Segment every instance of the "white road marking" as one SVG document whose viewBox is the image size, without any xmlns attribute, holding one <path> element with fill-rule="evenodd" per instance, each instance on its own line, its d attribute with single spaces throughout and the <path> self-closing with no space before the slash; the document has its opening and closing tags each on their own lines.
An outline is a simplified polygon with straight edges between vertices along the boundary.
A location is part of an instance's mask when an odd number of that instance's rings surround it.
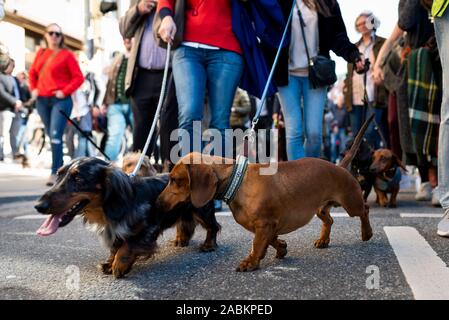
<svg viewBox="0 0 449 320">
<path fill-rule="evenodd" d="M 331 217 L 335 217 L 350 218 L 350 216 L 345 212 L 331 212 L 330 215 L 331 213 Z"/>
<path fill-rule="evenodd" d="M 47 216 L 40 214 L 35 214 L 33 215 L 27 215 L 15 217 L 13 220 L 35 220 L 46 219 L 47 217 Z"/>
<path fill-rule="evenodd" d="M 400 216 L 402 218 L 442 218 L 443 214 L 439 214 L 423 213 L 401 213 Z"/>
<path fill-rule="evenodd" d="M 232 212 L 230 211 L 224 211 L 222 212 L 218 212 L 217 211 L 216 216 L 232 216 Z"/>
<path fill-rule="evenodd" d="M 449 269 L 423 237 L 419 233 L 415 228 L 403 226 L 401 227 L 384 227 L 384 230 L 392 247 L 407 281 L 413 293 L 416 300 L 445 300 L 449 299 Z"/>
</svg>

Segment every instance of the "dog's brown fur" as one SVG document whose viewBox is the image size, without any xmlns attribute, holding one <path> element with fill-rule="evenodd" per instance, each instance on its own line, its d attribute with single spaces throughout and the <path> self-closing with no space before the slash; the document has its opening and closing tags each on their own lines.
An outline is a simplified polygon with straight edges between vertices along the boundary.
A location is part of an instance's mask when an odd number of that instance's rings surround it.
<svg viewBox="0 0 449 320">
<path fill-rule="evenodd" d="M 237 271 L 251 271 L 257 269 L 269 245 L 276 249 L 276 258 L 283 258 L 287 252 L 285 241 L 278 239 L 279 235 L 289 233 L 307 224 L 315 214 L 323 221 L 320 237 L 314 244 L 317 248 L 327 247 L 330 241 L 330 233 L 333 220 L 329 213 L 332 206 L 343 206 L 351 218 L 358 216 L 361 220 L 361 233 L 363 242 L 368 240 L 373 236 L 369 220 L 369 208 L 365 204 L 359 182 L 346 170 L 356 152 L 370 119 L 362 128 L 356 138 L 353 146 L 341 163 L 343 167 L 338 167 L 333 164 L 323 160 L 311 158 L 279 163 L 276 175 L 260 175 L 260 168 L 268 166 L 263 164 L 249 164 L 241 186 L 236 195 L 229 205 L 235 219 L 242 226 L 255 234 L 252 249 L 248 257 L 240 262 Z M 223 192 L 229 181 L 234 164 L 225 164 L 223 158 L 206 156 L 196 153 L 192 153 L 180 160 L 171 173 L 169 183 L 158 199 L 157 205 L 165 211 L 171 210 L 181 203 L 191 202 L 194 207 L 200 207 Z"/>
<path fill-rule="evenodd" d="M 132 173 L 137 165 L 142 153 L 134 152 L 132 153 L 128 153 L 124 156 L 123 160 L 122 169 L 128 175 Z M 148 177 L 156 175 L 158 172 L 154 166 L 152 165 L 148 156 L 145 156 L 140 169 L 135 176 L 142 177 Z"/>
<path fill-rule="evenodd" d="M 374 152 L 373 157 L 373 162 L 370 168 L 373 173 L 376 173 L 376 180 L 379 179 L 387 180 L 393 177 L 395 173 L 396 168 L 399 167 L 406 171 L 406 169 L 398 157 L 391 151 L 387 149 L 379 149 Z M 391 186 L 387 191 L 383 191 L 378 188 L 377 181 L 374 185 L 374 189 L 376 193 L 377 197 L 376 201 L 380 206 L 384 207 L 388 206 L 392 208 L 397 208 L 397 196 L 399 192 L 400 188 L 400 183 L 398 182 Z M 388 202 L 388 193 L 391 193 L 390 199 Z"/>
</svg>

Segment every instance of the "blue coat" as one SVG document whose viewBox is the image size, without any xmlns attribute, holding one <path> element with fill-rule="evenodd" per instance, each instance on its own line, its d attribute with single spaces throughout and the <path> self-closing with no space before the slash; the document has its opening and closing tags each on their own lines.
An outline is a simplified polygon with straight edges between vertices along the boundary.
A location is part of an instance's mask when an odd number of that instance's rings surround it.
<svg viewBox="0 0 449 320">
<path fill-rule="evenodd" d="M 271 67 L 267 63 L 261 48 L 261 43 L 265 46 L 273 48 L 278 48 L 286 23 L 281 8 L 276 0 L 252 0 L 245 2 L 238 0 L 232 0 L 232 18 L 233 30 L 241 46 L 244 60 L 244 69 L 240 85 L 240 87 L 252 95 L 261 98 L 264 89 L 268 78 Z M 271 84 L 268 93 L 269 96 L 273 95 L 276 91 L 275 85 Z M 289 45 L 290 36 L 287 36 L 287 40 L 283 47 Z"/>
</svg>

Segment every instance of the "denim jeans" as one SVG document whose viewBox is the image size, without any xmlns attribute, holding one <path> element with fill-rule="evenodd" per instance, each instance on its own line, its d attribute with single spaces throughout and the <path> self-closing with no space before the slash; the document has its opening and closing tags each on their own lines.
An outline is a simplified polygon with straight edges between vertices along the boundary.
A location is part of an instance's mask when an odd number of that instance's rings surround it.
<svg viewBox="0 0 449 320">
<path fill-rule="evenodd" d="M 108 133 L 107 141 L 105 147 L 105 154 L 109 157 L 111 161 L 116 161 L 120 152 L 121 147 L 122 139 L 125 133 L 126 128 L 129 124 L 132 128 L 133 122 L 133 117 L 131 108 L 129 104 L 113 104 L 109 106 L 107 112 L 108 125 L 107 129 Z"/>
<path fill-rule="evenodd" d="M 337 132 L 332 131 L 330 135 L 331 137 L 331 161 L 335 163 L 337 159 L 341 158 L 340 157 L 340 154 L 345 148 L 346 143 L 347 139 L 346 129 L 344 128 L 338 128 Z M 337 152 L 337 150 L 337 141 L 339 141 L 339 147 Z"/>
<path fill-rule="evenodd" d="M 449 209 L 449 9 L 447 9 L 442 17 L 435 17 L 435 30 L 443 72 L 443 96 L 441 110 L 441 120 L 439 134 L 438 174 L 439 192 L 441 205 L 445 209 Z"/>
<path fill-rule="evenodd" d="M 62 111 L 68 116 L 70 116 L 73 104 L 71 97 L 67 97 L 63 99 L 59 99 L 54 97 L 38 97 L 36 104 L 37 110 L 44 124 L 46 133 L 50 138 L 52 153 L 52 164 L 51 173 L 55 175 L 57 171 L 63 164 L 63 143 L 62 138 L 67 122 L 66 118 L 59 112 Z"/>
<path fill-rule="evenodd" d="M 301 77 L 289 75 L 289 86 L 278 87 L 281 106 L 285 121 L 288 160 L 294 160 L 306 157 L 320 157 L 323 137 L 323 118 L 327 92 L 326 88 L 311 89 L 308 77 Z"/>
<path fill-rule="evenodd" d="M 10 143 L 12 151 L 13 156 L 20 152 L 20 145 L 23 144 L 25 155 L 27 150 L 27 143 L 25 135 L 26 127 L 28 119 L 20 112 L 15 112 L 14 119 L 13 117 L 12 121 L 9 133 L 10 133 Z"/>
<path fill-rule="evenodd" d="M 382 134 L 384 138 L 386 143 L 388 144 L 387 114 L 387 108 L 375 108 L 373 107 L 367 108 L 364 106 L 354 105 L 351 112 L 349 113 L 353 135 L 355 137 L 361 128 L 363 124 L 369 117 L 373 112 L 375 115 L 375 120 L 379 127 L 378 128 Z M 368 142 L 375 150 L 381 148 L 381 145 L 382 139 L 378 131 L 376 130 L 374 120 L 373 120 L 367 129 L 365 136 Z M 384 148 L 388 148 L 388 145 L 382 147 Z"/>
<path fill-rule="evenodd" d="M 201 132 L 193 132 L 193 121 L 202 121 L 203 117 L 204 101 L 206 90 L 208 95 L 208 102 L 210 117 L 209 128 L 220 130 L 222 141 L 222 146 L 229 137 L 225 137 L 225 129 L 230 128 L 230 114 L 235 92 L 240 80 L 243 69 L 243 58 L 237 53 L 225 50 L 215 50 L 182 46 L 174 51 L 173 60 L 173 72 L 176 88 L 179 110 L 178 114 L 179 124 L 179 128 L 187 131 L 190 136 L 190 147 L 187 148 L 186 141 L 182 140 L 181 144 L 182 148 L 182 156 L 191 151 L 202 151 L 200 150 L 193 150 L 193 137 L 201 137 Z M 220 154 L 214 153 L 216 155 L 220 156 Z"/>
<path fill-rule="evenodd" d="M 91 157 L 95 156 L 95 148 L 89 140 L 81 133 L 76 130 L 75 132 L 75 136 L 77 139 L 78 144 L 74 152 L 74 158 L 85 157 Z M 84 132 L 84 134 L 92 136 L 92 130 L 93 122 L 92 115 L 90 112 L 80 118 L 79 120 L 75 119 L 74 120 L 82 131 Z"/>
</svg>

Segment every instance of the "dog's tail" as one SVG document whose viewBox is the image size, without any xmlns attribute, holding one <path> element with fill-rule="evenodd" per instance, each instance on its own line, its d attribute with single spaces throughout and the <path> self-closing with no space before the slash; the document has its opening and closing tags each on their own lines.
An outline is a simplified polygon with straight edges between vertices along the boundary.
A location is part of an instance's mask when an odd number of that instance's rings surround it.
<svg viewBox="0 0 449 320">
<path fill-rule="evenodd" d="M 374 114 L 372 114 L 365 122 L 359 131 L 350 149 L 346 154 L 340 163 L 339 166 L 348 170 L 349 170 L 350 165 L 356 155 L 362 141 L 364 135 L 370 123 L 373 119 L 374 118 Z"/>
</svg>

